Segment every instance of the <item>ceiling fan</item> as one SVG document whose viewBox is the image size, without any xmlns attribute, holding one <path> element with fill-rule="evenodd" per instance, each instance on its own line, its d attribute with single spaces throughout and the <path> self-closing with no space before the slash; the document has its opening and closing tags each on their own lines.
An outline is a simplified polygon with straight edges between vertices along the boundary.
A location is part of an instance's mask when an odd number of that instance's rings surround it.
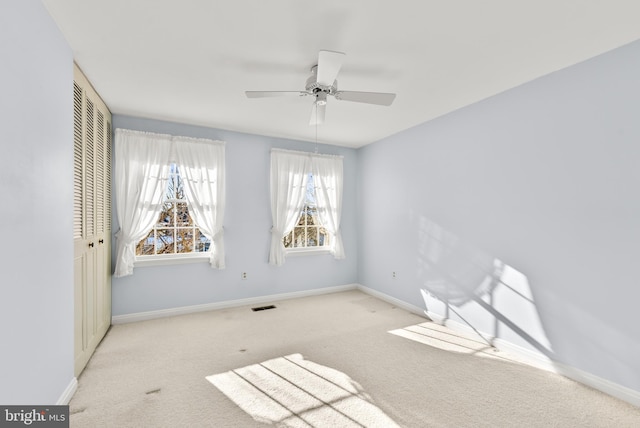
<svg viewBox="0 0 640 428">
<path fill-rule="evenodd" d="M 315 98 L 312 109 L 309 125 L 316 125 L 324 122 L 327 99 L 327 96 L 332 96 L 339 100 L 389 106 L 395 98 L 396 94 L 392 93 L 348 91 L 338 90 L 337 75 L 341 67 L 345 54 L 340 52 L 321 50 L 318 56 L 318 63 L 311 68 L 312 75 L 307 79 L 304 91 L 245 91 L 247 98 L 263 98 L 295 95 L 300 96 L 311 96 Z"/>
</svg>

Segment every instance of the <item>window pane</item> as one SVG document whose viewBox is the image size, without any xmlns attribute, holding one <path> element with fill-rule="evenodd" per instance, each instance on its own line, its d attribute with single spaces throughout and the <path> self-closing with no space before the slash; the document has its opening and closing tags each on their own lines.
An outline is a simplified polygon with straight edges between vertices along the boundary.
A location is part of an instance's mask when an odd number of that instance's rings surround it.
<svg viewBox="0 0 640 428">
<path fill-rule="evenodd" d="M 307 230 L 307 246 L 317 246 L 318 244 L 317 233 L 318 235 L 318 228 L 316 227 L 308 227 Z"/>
<path fill-rule="evenodd" d="M 283 243 L 285 248 L 292 248 L 293 246 L 293 234 L 292 232 L 285 235 L 285 237 L 283 239 Z"/>
<path fill-rule="evenodd" d="M 205 252 L 209 250 L 211 242 L 206 236 L 201 233 L 199 229 L 196 229 L 196 234 L 197 240 L 194 245 L 194 252 Z"/>
<path fill-rule="evenodd" d="M 303 216 L 307 226 L 313 224 L 313 218 L 311 213 L 312 213 L 313 208 L 305 207 L 304 206 Z"/>
<path fill-rule="evenodd" d="M 167 199 L 184 199 L 183 185 L 180 177 L 178 168 L 176 164 L 170 164 L 170 174 L 168 182 L 167 191 Z"/>
<path fill-rule="evenodd" d="M 324 227 L 320 227 L 319 230 L 319 244 L 320 246 L 329 245 L 329 237 L 328 233 Z"/>
<path fill-rule="evenodd" d="M 156 254 L 170 254 L 174 253 L 174 229 L 157 229 Z"/>
<path fill-rule="evenodd" d="M 178 228 L 176 232 L 176 253 L 187 253 L 192 252 L 193 246 L 193 228 Z"/>
<path fill-rule="evenodd" d="M 140 256 L 141 255 L 154 255 L 155 242 L 154 235 L 154 230 L 151 230 L 146 237 L 139 241 L 136 247 L 136 255 Z"/>
<path fill-rule="evenodd" d="M 176 173 L 175 196 L 176 199 L 184 199 L 184 190 L 183 181 L 180 176 L 179 173 L 178 167 L 177 166 L 175 167 Z"/>
<path fill-rule="evenodd" d="M 316 201 L 315 200 L 315 189 L 313 175 L 309 172 L 306 193 L 306 201 L 307 205 L 315 205 Z"/>
<path fill-rule="evenodd" d="M 318 224 L 317 217 L 317 212 L 316 208 L 311 207 L 307 207 L 307 225 L 316 225 Z"/>
<path fill-rule="evenodd" d="M 176 204 L 177 216 L 177 222 L 179 226 L 193 225 L 192 224 L 192 220 L 188 211 L 187 204 L 182 202 Z"/>
<path fill-rule="evenodd" d="M 305 247 L 306 241 L 306 237 L 305 228 L 303 227 L 295 227 L 294 230 L 294 247 Z"/>
<path fill-rule="evenodd" d="M 170 202 L 163 203 L 163 209 L 158 217 L 158 221 L 157 225 L 160 227 L 165 227 L 170 226 L 174 224 L 174 208 L 175 210 L 174 204 Z"/>
</svg>

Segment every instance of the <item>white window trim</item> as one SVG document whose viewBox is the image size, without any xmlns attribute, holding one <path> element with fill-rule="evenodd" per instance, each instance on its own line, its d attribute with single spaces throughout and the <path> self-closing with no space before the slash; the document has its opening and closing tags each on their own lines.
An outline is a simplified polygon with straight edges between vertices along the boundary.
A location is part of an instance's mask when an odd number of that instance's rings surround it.
<svg viewBox="0 0 640 428">
<path fill-rule="evenodd" d="M 202 252 L 200 253 L 190 253 L 168 254 L 136 256 L 134 264 L 137 267 L 184 264 L 209 262 L 209 252 Z"/>
<path fill-rule="evenodd" d="M 330 255 L 331 253 L 330 249 L 323 247 L 300 247 L 296 248 L 287 248 L 285 249 L 287 256 L 300 256 L 321 255 Z"/>
</svg>

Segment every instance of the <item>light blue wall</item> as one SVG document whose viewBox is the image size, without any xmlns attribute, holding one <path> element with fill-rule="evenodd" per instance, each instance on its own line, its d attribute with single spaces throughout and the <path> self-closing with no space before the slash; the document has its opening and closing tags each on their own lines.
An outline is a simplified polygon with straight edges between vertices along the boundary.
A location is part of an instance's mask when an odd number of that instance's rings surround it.
<svg viewBox="0 0 640 428">
<path fill-rule="evenodd" d="M 73 379 L 73 246 L 72 238 L 73 172 L 72 52 L 39 0 L 0 1 L 0 102 L 2 166 L 0 170 L 0 194 L 3 202 L 0 212 L 0 232 L 3 248 L 0 266 L 0 404 L 55 404 Z"/>
<path fill-rule="evenodd" d="M 537 350 L 556 360 L 640 392 L 640 325 L 638 321 L 640 240 L 640 77 L 640 41 L 553 74 L 359 149 L 359 210 L 363 217 L 359 233 L 359 281 L 364 285 L 530 349 Z"/>
<path fill-rule="evenodd" d="M 214 270 L 206 263 L 135 268 L 133 276 L 113 279 L 113 315 L 119 315 L 293 292 L 350 284 L 357 282 L 357 257 L 356 184 L 357 166 L 355 149 L 319 144 L 318 153 L 343 155 L 345 172 L 342 225 L 346 259 L 337 261 L 330 255 L 289 257 L 283 266 L 275 267 L 268 265 L 271 226 L 269 182 L 270 148 L 281 148 L 313 152 L 316 148 L 313 143 L 279 139 L 181 124 L 116 115 L 113 119 L 113 127 L 176 135 L 214 139 L 226 141 L 226 162 L 227 202 L 224 222 L 226 255 L 226 270 Z M 115 213 L 116 205 L 114 200 L 113 234 L 119 229 Z M 241 280 L 241 272 L 248 272 L 248 279 Z"/>
</svg>

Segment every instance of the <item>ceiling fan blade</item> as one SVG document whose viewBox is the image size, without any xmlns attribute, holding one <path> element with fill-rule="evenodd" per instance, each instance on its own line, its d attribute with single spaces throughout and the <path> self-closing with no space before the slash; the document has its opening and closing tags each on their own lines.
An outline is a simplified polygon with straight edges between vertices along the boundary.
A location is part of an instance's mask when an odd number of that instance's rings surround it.
<svg viewBox="0 0 640 428">
<path fill-rule="evenodd" d="M 332 86 L 342 65 L 345 54 L 340 52 L 322 50 L 319 53 L 317 71 L 317 81 L 320 85 L 327 86 Z"/>
<path fill-rule="evenodd" d="M 313 103 L 313 105 L 309 125 L 316 125 L 323 124 L 325 119 L 326 104 L 319 104 L 316 102 Z"/>
<path fill-rule="evenodd" d="M 264 98 L 271 97 L 290 96 L 294 95 L 301 96 L 309 95 L 309 93 L 304 91 L 245 91 L 246 96 L 249 98 Z"/>
<path fill-rule="evenodd" d="M 397 94 L 391 93 L 368 92 L 348 91 L 337 91 L 335 94 L 335 98 L 339 100 L 351 101 L 356 102 L 388 106 L 392 104 Z"/>
</svg>

